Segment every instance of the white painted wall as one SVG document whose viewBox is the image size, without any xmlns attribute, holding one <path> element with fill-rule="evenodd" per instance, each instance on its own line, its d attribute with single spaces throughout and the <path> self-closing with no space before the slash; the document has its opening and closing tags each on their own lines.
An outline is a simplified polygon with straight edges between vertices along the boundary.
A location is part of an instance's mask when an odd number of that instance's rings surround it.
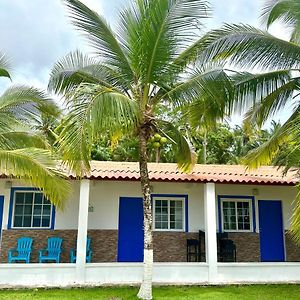
<svg viewBox="0 0 300 300">
<path fill-rule="evenodd" d="M 278 283 L 287 282 L 285 283 L 300 282 L 300 263 L 223 263 L 219 263 L 218 270 L 218 283 L 260 283 Z"/>
<path fill-rule="evenodd" d="M 120 181 L 92 181 L 90 187 L 90 204 L 93 208 L 93 212 L 89 212 L 88 229 L 118 229 L 119 197 L 141 197 L 140 182 Z M 256 204 L 258 200 L 282 200 L 283 206 L 283 216 L 285 229 L 288 229 L 290 225 L 290 218 L 292 214 L 292 203 L 296 196 L 296 188 L 289 186 L 266 186 L 222 184 L 216 184 L 216 195 L 243 195 L 252 196 L 254 189 L 258 189 L 259 195 L 255 196 Z M 189 221 L 189 231 L 196 232 L 200 229 L 204 229 L 204 184 L 171 182 L 169 183 L 156 182 L 152 184 L 154 194 L 179 194 L 188 195 L 189 199 L 188 211 Z M 72 181 L 72 193 L 66 204 L 64 211 L 57 211 L 56 216 L 55 229 L 77 229 L 78 219 L 79 195 L 80 186 L 79 182 Z M 6 228 L 8 220 L 8 214 L 10 198 L 10 189 L 5 189 L 5 179 L 0 179 L 0 195 L 5 195 L 5 200 L 3 220 L 3 228 Z M 13 180 L 13 186 L 25 186 L 24 183 Z M 256 212 L 258 215 L 258 208 Z"/>
<path fill-rule="evenodd" d="M 253 189 L 258 189 L 258 195 L 254 196 L 256 204 L 256 217 L 257 231 L 259 227 L 258 208 L 258 200 L 281 200 L 282 202 L 283 215 L 284 229 L 290 229 L 290 222 L 292 214 L 293 208 L 293 202 L 297 195 L 297 191 L 295 187 L 289 186 L 276 186 L 264 185 L 266 186 L 258 185 L 244 185 L 222 184 L 216 184 L 216 195 L 226 195 L 249 196 L 253 196 Z"/>
<path fill-rule="evenodd" d="M 0 264 L 0 287 L 37 287 L 41 286 L 54 287 L 104 285 L 140 284 L 142 280 L 143 270 L 143 263 L 102 263 L 100 264 L 86 264 L 83 276 L 84 280 L 79 282 L 76 277 L 76 269 L 75 264 Z M 300 263 L 218 263 L 216 280 L 210 281 L 208 274 L 208 265 L 205 263 L 154 263 L 153 272 L 153 282 L 156 284 L 225 284 L 248 283 L 300 283 Z"/>
</svg>

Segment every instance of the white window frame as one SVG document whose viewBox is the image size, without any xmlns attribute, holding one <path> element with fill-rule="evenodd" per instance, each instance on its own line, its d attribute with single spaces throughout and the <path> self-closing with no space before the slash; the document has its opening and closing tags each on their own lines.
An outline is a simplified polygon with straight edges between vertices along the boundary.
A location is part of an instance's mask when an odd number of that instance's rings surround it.
<svg viewBox="0 0 300 300">
<path fill-rule="evenodd" d="M 14 229 L 37 229 L 41 230 L 44 229 L 51 229 L 52 227 L 53 217 L 52 219 L 53 213 L 53 205 L 51 202 L 50 215 L 50 219 L 49 226 L 47 227 L 39 226 L 41 227 L 32 227 L 34 226 L 28 227 L 20 227 L 14 226 L 15 216 L 16 197 L 16 194 L 19 193 L 31 193 L 38 194 L 36 193 L 43 194 L 41 191 L 35 190 L 15 190 L 13 193 L 13 207 L 11 221 L 11 228 Z M 34 204 L 33 202 L 32 209 L 31 220 L 31 224 L 33 224 L 33 216 Z M 44 195 L 43 196 L 44 198 Z"/>
<path fill-rule="evenodd" d="M 153 216 L 153 231 L 159 231 L 164 232 L 162 231 L 173 232 L 185 232 L 186 230 L 186 214 L 185 197 L 166 197 L 156 196 L 152 198 L 153 200 L 153 210 L 152 208 Z M 168 229 L 156 229 L 155 226 L 155 213 L 156 201 L 160 201 L 158 200 L 167 201 L 168 201 Z M 182 203 L 182 209 L 182 229 L 170 229 L 170 201 L 181 201 Z"/>
<path fill-rule="evenodd" d="M 235 198 L 221 198 L 221 212 L 222 232 L 253 232 L 253 214 L 252 201 L 251 199 Z M 249 203 L 249 212 L 250 224 L 250 228 L 249 230 L 237 229 L 236 230 L 230 229 L 225 229 L 224 226 L 224 216 L 223 203 L 225 202 L 234 202 L 235 204 L 236 222 L 236 226 L 238 229 L 238 223 L 237 204 L 239 202 L 245 202 Z"/>
</svg>

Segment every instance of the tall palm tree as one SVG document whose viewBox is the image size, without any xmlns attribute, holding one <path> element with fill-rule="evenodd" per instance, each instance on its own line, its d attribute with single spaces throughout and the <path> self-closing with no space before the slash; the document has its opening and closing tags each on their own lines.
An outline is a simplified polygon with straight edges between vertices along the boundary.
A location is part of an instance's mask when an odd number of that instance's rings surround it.
<svg viewBox="0 0 300 300">
<path fill-rule="evenodd" d="M 46 196 L 57 206 L 62 206 L 69 192 L 69 185 L 60 173 L 56 169 L 57 163 L 53 154 L 49 146 L 41 134 L 34 130 L 32 126 L 39 120 L 42 112 L 49 115 L 56 115 L 57 108 L 50 98 L 42 92 L 33 88 L 22 86 L 13 86 L 0 95 L 0 172 L 9 176 L 13 176 L 24 180 L 43 191 Z M 6 56 L 0 54 L 0 77 L 5 77 L 10 78 Z"/>
<path fill-rule="evenodd" d="M 170 120 L 157 118 L 156 110 L 159 105 L 167 106 L 169 110 L 187 103 L 198 97 L 212 101 L 220 98 L 221 93 L 225 102 L 229 97 L 230 81 L 221 67 L 198 62 L 191 67 L 191 64 L 196 62 L 196 56 L 202 45 L 199 36 L 199 29 L 202 19 L 208 17 L 209 7 L 205 0 L 135 0 L 131 5 L 120 12 L 118 24 L 113 31 L 104 18 L 77 0 L 64 0 L 69 10 L 71 19 L 76 28 L 83 33 L 93 48 L 95 56 L 91 57 L 82 54 L 78 51 L 69 54 L 54 66 L 49 84 L 49 90 L 65 95 L 67 112 L 59 139 L 63 158 L 71 168 L 79 172 L 90 170 L 89 159 L 93 141 L 102 134 L 108 133 L 112 136 L 136 135 L 139 140 L 139 162 L 144 211 L 144 277 L 138 296 L 143 299 L 152 299 L 152 267 L 153 259 L 151 194 L 147 165 L 148 158 L 147 145 L 150 136 L 157 132 L 168 138 L 177 154 L 177 161 L 180 168 L 185 171 L 189 171 L 195 160 L 195 156 L 188 142 Z"/>
<path fill-rule="evenodd" d="M 290 41 L 283 40 L 272 35 L 266 31 L 258 29 L 248 25 L 226 25 L 222 28 L 210 32 L 205 38 L 207 49 L 203 55 L 207 59 L 226 59 L 231 66 L 246 71 L 238 72 L 233 77 L 235 84 L 235 97 L 240 105 L 240 109 L 249 109 L 246 115 L 246 124 L 256 123 L 260 126 L 277 113 L 293 106 L 293 112 L 289 118 L 269 141 L 251 155 L 251 166 L 256 167 L 260 165 L 269 163 L 277 152 L 278 146 L 291 137 L 290 133 L 297 129 L 300 105 L 297 99 L 300 89 L 300 41 L 299 37 L 300 31 L 300 2 L 295 0 L 272 0 L 267 2 L 263 9 L 262 17 L 268 27 L 278 20 L 284 21 L 288 27 L 292 29 Z M 254 75 L 253 70 L 259 71 Z M 252 103 L 251 108 L 248 103 Z M 250 70 L 252 73 L 246 72 Z"/>
<path fill-rule="evenodd" d="M 281 21 L 291 33 L 288 41 L 273 36 L 268 31 L 257 29 L 248 25 L 226 25 L 222 28 L 211 32 L 204 38 L 207 49 L 203 55 L 207 59 L 227 59 L 228 63 L 235 67 L 246 71 L 236 73 L 234 77 L 235 85 L 235 96 L 242 108 L 249 108 L 245 122 L 250 126 L 254 122 L 260 126 L 271 117 L 292 107 L 292 111 L 288 119 L 281 127 L 277 127 L 268 141 L 247 155 L 245 161 L 251 168 L 266 164 L 270 164 L 273 160 L 287 169 L 300 166 L 297 157 L 300 148 L 300 105 L 299 101 L 300 87 L 300 0 L 268 0 L 262 10 L 262 19 L 267 29 L 277 21 Z M 292 222 L 292 230 L 296 239 L 300 243 L 300 195 Z M 287 143 L 290 152 L 288 159 L 286 148 Z M 255 70 L 257 74 L 246 72 Z M 247 105 L 252 102 L 251 108 Z"/>
</svg>

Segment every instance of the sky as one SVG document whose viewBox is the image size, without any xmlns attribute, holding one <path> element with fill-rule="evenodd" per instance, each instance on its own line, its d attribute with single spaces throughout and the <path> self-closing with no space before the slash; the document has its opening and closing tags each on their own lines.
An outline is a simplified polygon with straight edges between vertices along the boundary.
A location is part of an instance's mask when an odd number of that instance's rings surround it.
<svg viewBox="0 0 300 300">
<path fill-rule="evenodd" d="M 14 84 L 22 84 L 31 85 L 39 88 L 46 89 L 50 71 L 56 61 L 57 61 L 70 51 L 78 49 L 88 52 L 89 50 L 85 41 L 70 23 L 62 0 L 0 0 L 0 51 L 6 53 L 10 59 L 13 67 L 12 74 Z M 260 27 L 259 17 L 262 0 L 210 0 L 214 10 L 212 17 L 205 22 L 206 30 L 219 27 L 224 23 L 245 23 Z M 83 0 L 81 1 L 102 15 L 113 25 L 117 20 L 117 11 L 133 0 Z M 272 29 L 272 33 L 284 38 L 287 34 L 282 31 L 282 27 L 279 24 Z M 0 91 L 2 91 L 12 83 L 7 80 L 1 78 L 0 85 Z"/>
</svg>

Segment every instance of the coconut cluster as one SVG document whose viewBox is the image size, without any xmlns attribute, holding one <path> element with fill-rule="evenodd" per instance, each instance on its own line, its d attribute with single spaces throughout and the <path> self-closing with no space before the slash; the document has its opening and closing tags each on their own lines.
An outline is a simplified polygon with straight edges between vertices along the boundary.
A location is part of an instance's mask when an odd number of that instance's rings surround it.
<svg viewBox="0 0 300 300">
<path fill-rule="evenodd" d="M 150 138 L 150 142 L 153 148 L 158 149 L 162 147 L 167 141 L 167 138 L 160 135 L 161 134 L 156 133 Z"/>
</svg>

